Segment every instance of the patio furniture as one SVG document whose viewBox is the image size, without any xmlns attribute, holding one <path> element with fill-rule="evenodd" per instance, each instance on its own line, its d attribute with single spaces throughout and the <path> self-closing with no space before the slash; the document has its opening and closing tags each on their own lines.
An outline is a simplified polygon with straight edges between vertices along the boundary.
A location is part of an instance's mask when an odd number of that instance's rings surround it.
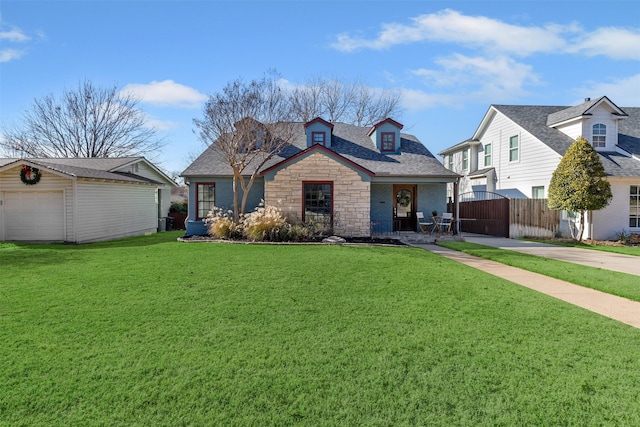
<svg viewBox="0 0 640 427">
<path fill-rule="evenodd" d="M 453 213 L 444 213 L 440 216 L 433 217 L 435 226 L 434 227 L 435 231 L 438 231 L 438 234 L 450 234 L 452 231 L 453 217 Z"/>
<path fill-rule="evenodd" d="M 416 212 L 417 221 L 421 232 L 424 234 L 431 234 L 433 230 L 434 223 L 433 222 L 429 222 L 425 217 L 423 212 Z"/>
</svg>

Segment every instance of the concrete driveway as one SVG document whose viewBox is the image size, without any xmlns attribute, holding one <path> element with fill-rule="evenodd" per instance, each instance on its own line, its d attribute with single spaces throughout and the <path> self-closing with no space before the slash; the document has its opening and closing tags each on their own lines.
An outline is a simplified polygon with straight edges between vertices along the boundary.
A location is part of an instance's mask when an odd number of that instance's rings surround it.
<svg viewBox="0 0 640 427">
<path fill-rule="evenodd" d="M 604 269 L 626 273 L 640 276 L 640 257 L 636 256 L 616 254 L 597 250 L 566 247 L 536 242 L 489 236 L 464 234 L 464 241 L 534 255 Z"/>
</svg>

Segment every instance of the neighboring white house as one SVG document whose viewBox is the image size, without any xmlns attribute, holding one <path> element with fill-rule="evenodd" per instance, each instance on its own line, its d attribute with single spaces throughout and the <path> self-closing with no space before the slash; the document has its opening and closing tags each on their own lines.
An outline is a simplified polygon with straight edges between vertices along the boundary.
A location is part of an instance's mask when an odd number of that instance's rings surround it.
<svg viewBox="0 0 640 427">
<path fill-rule="evenodd" d="M 0 158 L 0 241 L 61 241 L 79 243 L 91 242 L 152 233 L 157 231 L 168 212 L 171 200 L 171 190 L 176 184 L 172 179 L 143 157 L 121 158 L 64 158 L 16 159 Z"/>
<path fill-rule="evenodd" d="M 565 152 L 577 137 L 581 136 L 588 140 L 598 151 L 612 189 L 613 198 L 609 206 L 599 211 L 595 211 L 585 225 L 585 237 L 596 239 L 612 239 L 619 231 L 640 232 L 640 107 L 620 108 L 604 95 L 597 99 L 586 99 L 584 103 L 574 107 L 550 106 L 491 105 L 473 136 L 469 139 L 440 152 L 445 167 L 462 175 L 458 194 L 486 191 L 498 193 L 511 198 L 546 198 L 551 177 Z"/>
</svg>

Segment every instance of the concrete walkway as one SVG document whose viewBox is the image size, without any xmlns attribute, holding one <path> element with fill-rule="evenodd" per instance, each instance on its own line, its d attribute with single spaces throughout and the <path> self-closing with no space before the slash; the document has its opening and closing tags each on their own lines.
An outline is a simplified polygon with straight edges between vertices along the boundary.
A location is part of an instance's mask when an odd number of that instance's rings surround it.
<svg viewBox="0 0 640 427">
<path fill-rule="evenodd" d="M 442 247 L 432 244 L 420 244 L 415 246 L 428 250 L 434 253 L 502 278 L 583 308 L 640 329 L 640 303 L 623 298 L 531 272 Z M 587 258 L 600 256 L 600 252 L 586 249 L 577 249 L 586 252 L 595 252 L 595 254 L 583 254 L 578 258 Z M 640 258 L 631 256 L 636 263 L 640 263 Z M 466 235 L 464 241 L 472 241 Z"/>
</svg>

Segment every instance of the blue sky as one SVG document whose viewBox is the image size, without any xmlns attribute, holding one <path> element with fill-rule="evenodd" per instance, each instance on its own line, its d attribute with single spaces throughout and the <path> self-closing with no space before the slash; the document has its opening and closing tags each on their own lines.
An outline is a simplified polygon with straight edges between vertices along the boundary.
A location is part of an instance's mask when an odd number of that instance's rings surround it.
<svg viewBox="0 0 640 427">
<path fill-rule="evenodd" d="M 259 78 L 270 69 L 277 70 L 288 85 L 298 85 L 317 76 L 363 81 L 373 88 L 398 90 L 402 94 L 403 114 L 393 118 L 404 124 L 404 131 L 415 135 L 434 153 L 471 137 L 490 104 L 576 105 L 586 97 L 609 96 L 619 107 L 640 106 L 640 0 L 527 1 L 155 1 L 3 1 L 0 5 L 0 128 L 16 123 L 37 97 L 60 93 L 86 79 L 100 85 L 114 85 L 137 93 L 150 126 L 155 126 L 167 144 L 156 160 L 168 172 L 181 171 L 205 148 L 193 132 L 192 118 L 201 116 L 204 99 L 235 78 Z"/>
</svg>

